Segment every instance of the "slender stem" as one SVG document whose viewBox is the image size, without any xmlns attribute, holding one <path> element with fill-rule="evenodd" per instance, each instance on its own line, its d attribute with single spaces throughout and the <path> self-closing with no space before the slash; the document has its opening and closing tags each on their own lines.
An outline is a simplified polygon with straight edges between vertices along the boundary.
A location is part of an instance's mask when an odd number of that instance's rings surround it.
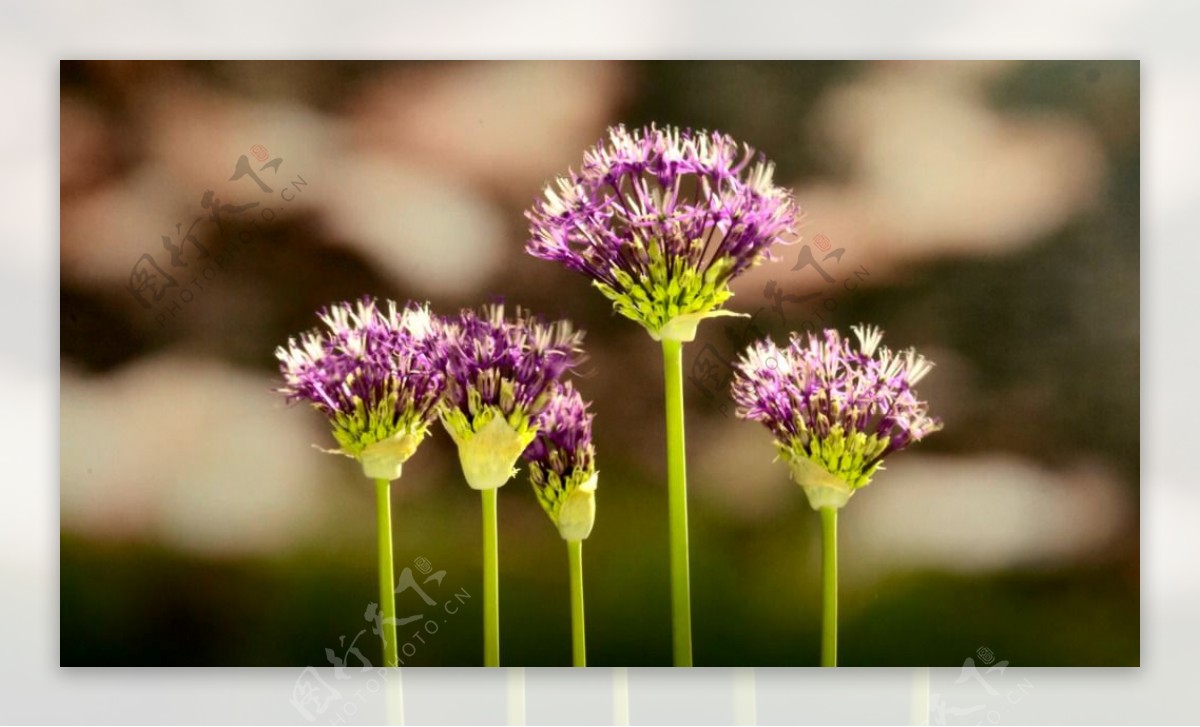
<svg viewBox="0 0 1200 727">
<path fill-rule="evenodd" d="M 385 667 L 398 667 L 398 643 L 396 633 L 394 577 L 392 545 L 390 496 L 390 480 L 381 478 L 376 480 L 377 539 L 381 621 L 383 645 L 383 663 Z"/>
<path fill-rule="evenodd" d="M 837 612 L 838 608 L 837 581 L 837 509 L 830 507 L 822 507 L 820 511 L 822 527 L 822 564 L 823 600 L 821 662 L 821 667 L 837 667 Z"/>
<path fill-rule="evenodd" d="M 682 361 L 682 341 L 663 340 L 665 378 L 670 560 L 674 666 L 692 666 L 692 658 L 686 475 Z"/>
<path fill-rule="evenodd" d="M 484 626 L 484 666 L 498 667 L 500 663 L 499 630 L 499 593 L 497 518 L 497 489 L 486 489 L 481 491 L 482 497 L 483 525 L 483 604 Z"/>
<path fill-rule="evenodd" d="M 586 667 L 585 625 L 582 554 L 582 540 L 572 540 L 567 543 L 568 549 L 570 576 L 570 591 L 572 638 L 573 666 L 578 667 Z"/>
</svg>

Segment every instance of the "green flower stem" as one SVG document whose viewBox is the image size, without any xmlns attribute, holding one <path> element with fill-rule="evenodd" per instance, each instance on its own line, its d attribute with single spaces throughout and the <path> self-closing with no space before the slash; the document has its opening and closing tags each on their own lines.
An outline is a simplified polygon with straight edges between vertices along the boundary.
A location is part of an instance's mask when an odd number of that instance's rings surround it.
<svg viewBox="0 0 1200 727">
<path fill-rule="evenodd" d="M 499 592 L 497 518 L 497 489 L 482 489 L 483 533 L 483 600 L 484 622 L 484 666 L 495 667 L 500 666 L 499 627 Z"/>
<path fill-rule="evenodd" d="M 823 598 L 821 661 L 821 667 L 837 667 L 837 661 L 837 542 L 837 509 L 823 506 L 820 510 L 822 529 L 822 564 Z"/>
<path fill-rule="evenodd" d="M 686 477 L 682 360 L 682 341 L 663 339 L 665 377 L 670 560 L 674 666 L 692 666 L 692 656 Z"/>
<path fill-rule="evenodd" d="M 390 496 L 390 480 L 380 478 L 375 480 L 376 488 L 377 542 L 380 595 L 380 604 L 383 645 L 383 663 L 385 667 L 398 667 L 398 643 L 396 633 L 394 577 L 392 543 Z"/>
<path fill-rule="evenodd" d="M 586 667 L 585 625 L 582 558 L 582 540 L 572 540 L 567 543 L 569 560 L 570 578 L 570 595 L 571 611 L 573 667 Z"/>
</svg>

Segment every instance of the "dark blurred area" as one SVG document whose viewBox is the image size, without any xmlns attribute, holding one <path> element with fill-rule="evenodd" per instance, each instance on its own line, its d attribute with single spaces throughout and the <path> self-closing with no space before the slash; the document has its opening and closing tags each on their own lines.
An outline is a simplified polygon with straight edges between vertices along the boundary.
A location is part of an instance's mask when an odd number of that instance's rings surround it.
<svg viewBox="0 0 1200 727">
<path fill-rule="evenodd" d="M 765 429 L 736 419 L 723 380 L 739 349 L 755 336 L 871 321 L 894 349 L 914 346 L 938 364 L 920 389 L 946 429 L 893 460 L 841 515 L 841 662 L 846 665 L 957 666 L 983 646 L 1013 665 L 1118 666 L 1139 664 L 1139 65 L 1134 62 L 655 62 L 651 63 L 67 62 L 61 66 L 61 664 L 66 665 L 311 665 L 379 663 L 379 643 L 364 615 L 376 596 L 372 487 L 352 462 L 316 451 L 333 443 L 321 416 L 277 396 L 274 347 L 315 323 L 319 306 L 364 294 L 429 301 L 443 313 L 501 298 L 586 328 L 589 362 L 576 386 L 594 403 L 599 474 L 597 527 L 584 546 L 589 664 L 641 666 L 671 663 L 661 362 L 659 348 L 579 276 L 524 254 L 525 208 L 615 122 L 720 128 L 767 154 L 806 212 L 803 240 L 738 280 L 729 307 L 753 317 L 707 321 L 685 351 L 695 656 L 698 665 L 817 665 L 820 602 L 818 520 L 778 462 Z M 478 665 L 481 655 L 479 498 L 460 477 L 451 442 L 438 426 L 393 488 L 396 560 L 421 585 L 398 596 L 400 616 L 414 616 L 405 665 Z M 508 665 L 570 664 L 566 548 L 520 474 L 500 492 L 502 659 Z"/>
</svg>

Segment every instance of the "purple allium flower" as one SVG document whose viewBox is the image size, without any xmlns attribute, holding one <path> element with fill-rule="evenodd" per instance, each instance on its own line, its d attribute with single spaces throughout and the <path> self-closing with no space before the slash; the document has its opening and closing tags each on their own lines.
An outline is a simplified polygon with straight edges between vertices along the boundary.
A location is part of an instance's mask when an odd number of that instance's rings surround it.
<svg viewBox="0 0 1200 727">
<path fill-rule="evenodd" d="M 437 359 L 438 323 L 425 306 L 409 303 L 402 311 L 394 301 L 387 301 L 385 312 L 373 298 L 365 297 L 356 303 L 338 303 L 318 313 L 326 330 L 316 329 L 289 340 L 287 346 L 276 348 L 284 384 L 279 390 L 291 401 L 305 400 L 329 419 L 339 449 L 334 451 L 360 460 L 368 477 L 398 479 L 402 465 L 413 453 L 427 433 L 445 391 L 445 378 Z"/>
<path fill-rule="evenodd" d="M 723 133 L 653 126 L 630 132 L 623 125 L 609 129 L 609 138 L 586 153 L 580 172 L 570 171 L 551 185 L 528 213 L 531 237 L 526 249 L 533 256 L 558 262 L 589 277 L 620 313 L 644 326 L 655 339 L 693 340 L 697 323 L 704 318 L 728 313 L 717 308 L 733 295 L 728 285 L 735 276 L 772 257 L 771 246 L 793 235 L 799 213 L 790 191 L 773 184 L 774 165 Z"/>
<path fill-rule="evenodd" d="M 761 422 L 771 430 L 781 456 L 790 464 L 793 478 L 804 488 L 814 509 L 824 506 L 841 507 L 855 490 L 867 485 L 887 455 L 902 450 L 942 427 L 941 421 L 928 415 L 927 403 L 919 399 L 912 387 L 926 375 L 933 365 L 911 349 L 897 354 L 880 345 L 883 333 L 875 327 L 856 326 L 857 347 L 830 328 L 821 334 L 792 335 L 788 346 L 781 349 L 768 339 L 751 345 L 737 363 L 732 389 L 740 418 Z"/>
<path fill-rule="evenodd" d="M 587 411 L 588 405 L 568 381 L 558 388 L 537 418 L 537 435 L 522 456 L 530 465 L 530 479 L 539 501 L 566 541 L 583 540 L 590 534 L 595 518 L 594 494 L 597 483 L 594 447 L 591 440 L 592 414 Z"/>
<path fill-rule="evenodd" d="M 448 396 L 440 412 L 443 423 L 457 445 L 468 483 L 476 489 L 491 489 L 503 485 L 512 475 L 515 462 L 537 433 L 537 417 L 550 399 L 560 378 L 581 361 L 582 332 L 574 331 L 567 320 L 544 324 L 518 308 L 514 319 L 506 319 L 503 305 L 488 305 L 479 312 L 465 309 L 456 319 L 445 320 L 440 344 L 448 383 Z"/>
</svg>

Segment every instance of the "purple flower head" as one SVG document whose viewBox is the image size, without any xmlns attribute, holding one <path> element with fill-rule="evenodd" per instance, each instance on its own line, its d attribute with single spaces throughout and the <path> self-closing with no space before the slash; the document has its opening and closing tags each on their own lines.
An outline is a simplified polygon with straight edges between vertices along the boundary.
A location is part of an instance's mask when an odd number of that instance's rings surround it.
<svg viewBox="0 0 1200 727">
<path fill-rule="evenodd" d="M 369 477 L 397 478 L 400 466 L 412 454 L 426 434 L 445 390 L 445 378 L 436 356 L 439 324 L 426 307 L 411 302 L 402 310 L 391 300 L 383 311 L 375 299 L 366 296 L 356 303 L 339 303 L 321 311 L 318 316 L 326 328 L 307 332 L 276 349 L 284 384 L 279 390 L 291 401 L 305 400 L 329 419 L 341 453 L 361 460 Z"/>
<path fill-rule="evenodd" d="M 591 438 L 593 414 L 587 411 L 588 405 L 569 382 L 558 387 L 537 419 L 537 435 L 522 456 L 530 465 L 530 479 L 539 502 L 566 540 L 582 540 L 590 533 L 595 515 L 594 494 L 596 487 L 595 453 Z"/>
<path fill-rule="evenodd" d="M 792 469 L 793 477 L 805 490 L 813 507 L 843 505 L 853 492 L 869 483 L 887 455 L 902 450 L 942 427 L 941 421 L 928 415 L 928 404 L 918 398 L 913 386 L 929 372 L 933 365 L 912 349 L 898 354 L 880 346 L 883 334 L 878 328 L 855 326 L 858 347 L 831 328 L 820 334 L 792 335 L 788 346 L 781 349 L 768 339 L 751 345 L 737 363 L 732 389 L 740 418 L 762 422 L 774 434 L 777 447 Z"/>
<path fill-rule="evenodd" d="M 790 191 L 773 184 L 774 165 L 723 133 L 653 126 L 630 132 L 623 125 L 609 129 L 609 137 L 586 153 L 579 172 L 570 171 L 547 188 L 528 214 L 531 238 L 526 249 L 533 256 L 558 262 L 589 277 L 621 314 L 643 325 L 657 339 L 692 340 L 699 320 L 724 313 L 716 309 L 730 297 L 729 281 L 747 269 L 772 258 L 771 247 L 793 235 L 799 214 Z"/>
<path fill-rule="evenodd" d="M 587 411 L 589 405 L 574 388 L 572 383 L 568 382 L 558 387 L 536 420 L 539 433 L 522 455 L 526 461 L 546 472 L 551 472 L 565 479 L 577 472 L 589 477 L 594 470 L 594 449 L 591 438 L 592 422 L 595 416 Z"/>
<path fill-rule="evenodd" d="M 513 319 L 506 318 L 503 305 L 487 305 L 478 312 L 469 309 L 444 323 L 440 344 L 441 355 L 449 384 L 449 393 L 440 413 L 444 424 L 457 444 L 468 481 L 476 490 L 502 486 L 511 475 L 512 466 L 537 432 L 537 417 L 551 397 L 560 378 L 582 361 L 582 332 L 574 331 L 567 320 L 546 324 L 518 309 Z"/>
</svg>

